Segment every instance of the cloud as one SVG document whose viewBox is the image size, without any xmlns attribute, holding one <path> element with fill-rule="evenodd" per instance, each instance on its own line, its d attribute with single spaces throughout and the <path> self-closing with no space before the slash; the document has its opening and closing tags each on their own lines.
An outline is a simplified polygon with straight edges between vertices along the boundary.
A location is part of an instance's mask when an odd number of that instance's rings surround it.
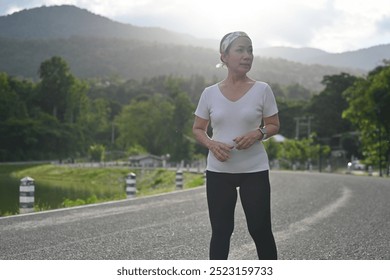
<svg viewBox="0 0 390 280">
<path fill-rule="evenodd" d="M 5 14 L 12 14 L 19 11 L 23 10 L 23 8 L 16 6 L 12 5 L 14 6 L 11 6 L 7 7 L 7 8 L 5 12 Z"/>
<path fill-rule="evenodd" d="M 279 44 L 297 46 L 306 46 L 312 43 L 313 38 L 319 33 L 331 26 L 342 16 L 339 11 L 335 10 L 330 2 L 325 2 L 320 5 L 315 6 L 311 5 L 300 5 L 293 3 L 284 7 L 280 7 L 280 10 L 276 11 L 272 17 L 276 20 L 270 20 L 266 30 L 264 30 L 267 38 L 269 38 L 271 44 Z"/>
<path fill-rule="evenodd" d="M 248 32 L 252 38 L 255 47 L 280 45 L 302 47 L 315 47 L 334 52 L 361 48 L 380 43 L 389 43 L 388 35 L 390 28 L 390 7 L 387 0 L 298 0 L 294 1 L 286 0 L 261 1 L 257 0 L 132 0 L 29 0 L 1 0 L 0 13 L 5 14 L 27 8 L 65 4 L 74 5 L 114 20 L 135 25 L 159 27 L 203 38 L 219 39 L 228 32 L 235 30 L 242 30 Z"/>
<path fill-rule="evenodd" d="M 384 16 L 380 19 L 378 20 L 376 24 L 378 33 L 390 33 L 390 15 L 386 16 Z"/>
<path fill-rule="evenodd" d="M 1 3 L 0 8 L 1 15 L 2 14 L 7 15 L 15 13 L 25 9 L 35 8 L 33 7 L 41 6 L 40 3 L 42 1 L 38 0 L 27 1 L 25 0 L 16 0 L 14 1 L 3 1 L 7 3 Z"/>
</svg>

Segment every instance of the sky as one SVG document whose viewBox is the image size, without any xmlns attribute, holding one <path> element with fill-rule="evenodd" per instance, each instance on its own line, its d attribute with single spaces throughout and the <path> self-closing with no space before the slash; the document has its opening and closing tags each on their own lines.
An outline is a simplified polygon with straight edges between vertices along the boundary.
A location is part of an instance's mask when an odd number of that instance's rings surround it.
<svg viewBox="0 0 390 280">
<path fill-rule="evenodd" d="M 192 35 L 199 38 L 220 40 L 226 33 L 239 30 L 247 32 L 252 39 L 254 48 L 259 48 L 275 46 L 306 47 L 317 48 L 334 53 L 356 50 L 382 44 L 390 44 L 390 0 L 384 0 L 114 0 L 0 0 L 0 16 L 7 15 L 22 10 L 36 7 L 68 4 L 77 6 L 119 22 L 132 24 L 138 26 L 159 27 L 173 31 Z"/>
</svg>

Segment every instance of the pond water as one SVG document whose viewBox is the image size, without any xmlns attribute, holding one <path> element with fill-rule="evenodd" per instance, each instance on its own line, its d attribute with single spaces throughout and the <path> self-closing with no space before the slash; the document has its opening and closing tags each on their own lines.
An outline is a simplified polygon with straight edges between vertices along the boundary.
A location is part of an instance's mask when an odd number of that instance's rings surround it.
<svg viewBox="0 0 390 280">
<path fill-rule="evenodd" d="M 61 182 L 51 183 L 35 183 L 35 210 L 47 210 L 61 208 L 65 207 L 110 200 L 125 198 L 125 186 L 118 184 L 112 187 L 108 187 L 104 189 L 94 189 L 77 185 L 72 186 L 66 185 L 61 185 Z M 19 214 L 19 191 L 20 181 L 7 176 L 0 176 L 0 216 L 15 214 Z"/>
</svg>

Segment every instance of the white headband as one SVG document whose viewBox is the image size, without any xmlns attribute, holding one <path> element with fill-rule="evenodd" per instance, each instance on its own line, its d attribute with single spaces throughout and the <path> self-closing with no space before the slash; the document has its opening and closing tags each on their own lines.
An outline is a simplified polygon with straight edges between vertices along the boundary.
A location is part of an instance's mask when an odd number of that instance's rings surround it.
<svg viewBox="0 0 390 280">
<path fill-rule="evenodd" d="M 245 32 L 239 31 L 235 31 L 237 32 L 233 32 L 228 35 L 224 39 L 221 43 L 220 48 L 220 52 L 221 54 L 225 53 L 234 40 L 240 37 L 249 37 Z M 224 66 L 225 64 L 222 62 L 216 65 L 217 68 L 220 68 Z"/>
<path fill-rule="evenodd" d="M 228 48 L 234 40 L 240 37 L 250 37 L 244 32 L 240 31 L 236 31 L 231 33 L 227 36 L 226 37 L 222 42 L 220 48 L 220 54 L 225 53 Z"/>
</svg>

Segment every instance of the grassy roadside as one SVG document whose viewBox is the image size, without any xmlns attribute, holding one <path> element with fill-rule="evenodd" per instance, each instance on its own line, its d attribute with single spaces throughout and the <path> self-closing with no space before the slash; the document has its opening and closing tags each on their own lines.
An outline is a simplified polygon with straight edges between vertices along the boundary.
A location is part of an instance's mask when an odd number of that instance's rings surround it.
<svg viewBox="0 0 390 280">
<path fill-rule="evenodd" d="M 126 198 L 125 187 L 125 176 L 131 172 L 135 173 L 137 177 L 137 196 L 145 196 L 173 191 L 175 190 L 175 171 L 163 169 L 145 170 L 133 170 L 126 167 L 105 167 L 101 168 L 91 167 L 75 167 L 46 164 L 44 165 L 0 165 L 0 216 L 17 214 L 19 205 L 19 189 L 20 179 L 27 176 L 32 177 L 35 181 L 35 211 L 40 211 L 115 200 Z M 195 187 L 203 184 L 203 174 L 198 174 L 184 173 L 184 189 Z"/>
</svg>

